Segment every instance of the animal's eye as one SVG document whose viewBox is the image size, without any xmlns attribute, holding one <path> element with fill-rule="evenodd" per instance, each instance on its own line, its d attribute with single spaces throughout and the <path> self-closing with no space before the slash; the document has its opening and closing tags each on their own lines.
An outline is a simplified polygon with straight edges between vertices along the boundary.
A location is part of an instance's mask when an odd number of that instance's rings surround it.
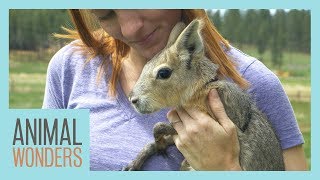
<svg viewBox="0 0 320 180">
<path fill-rule="evenodd" d="M 162 69 L 161 69 L 158 71 L 156 79 L 168 79 L 171 75 L 172 74 L 172 70 L 168 68 L 164 68 Z"/>
</svg>

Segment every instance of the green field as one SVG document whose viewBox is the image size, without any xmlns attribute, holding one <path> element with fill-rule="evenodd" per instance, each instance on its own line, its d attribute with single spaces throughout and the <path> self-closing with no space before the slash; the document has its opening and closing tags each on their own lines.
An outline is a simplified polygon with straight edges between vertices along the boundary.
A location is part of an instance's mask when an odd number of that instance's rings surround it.
<svg viewBox="0 0 320 180">
<path fill-rule="evenodd" d="M 41 108 L 42 105 L 45 83 L 47 67 L 53 53 L 49 51 L 46 51 L 39 55 L 35 52 L 21 51 L 10 51 L 9 72 L 9 108 Z"/>
<path fill-rule="evenodd" d="M 311 84 L 311 67 L 310 54 L 301 53 L 295 52 L 284 52 L 283 57 L 283 64 L 280 70 L 272 65 L 271 57 L 271 53 L 268 49 L 263 55 L 259 55 L 257 49 L 254 48 L 250 46 L 242 46 L 241 50 L 242 50 L 249 55 L 257 58 L 261 61 L 269 68 L 275 72 L 278 71 L 285 72 L 289 73 L 290 77 L 283 77 L 281 76 L 279 77 L 282 83 L 292 85 L 297 84 L 306 86 L 310 86 Z"/>
<path fill-rule="evenodd" d="M 40 54 L 39 53 L 22 51 L 10 51 L 10 63 L 9 106 L 11 108 L 41 108 L 43 99 L 47 66 L 49 61 L 53 55 L 53 51 L 45 51 Z M 282 83 L 287 87 L 293 87 L 296 85 L 302 86 L 309 90 L 303 92 L 310 96 L 310 54 L 294 53 L 285 53 L 283 58 L 284 62 L 281 71 L 290 73 L 288 77 L 279 77 Z M 305 139 L 305 151 L 309 164 L 309 168 L 311 168 L 310 157 L 311 153 L 310 124 L 310 101 L 301 101 L 291 100 L 292 105 L 300 127 Z M 263 63 L 267 65 L 270 69 L 275 70 L 272 65 L 270 59 L 270 53 L 268 50 L 262 57 Z M 256 50 L 250 47 L 242 47 L 246 53 L 256 57 L 259 57 Z M 291 99 L 296 99 L 293 97 L 288 97 Z"/>
</svg>

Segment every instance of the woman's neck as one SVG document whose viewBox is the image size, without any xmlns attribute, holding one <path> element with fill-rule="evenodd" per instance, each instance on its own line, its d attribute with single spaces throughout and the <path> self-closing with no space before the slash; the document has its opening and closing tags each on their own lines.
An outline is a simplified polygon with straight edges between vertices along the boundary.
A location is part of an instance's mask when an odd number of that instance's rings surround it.
<svg viewBox="0 0 320 180">
<path fill-rule="evenodd" d="M 122 68 L 120 76 L 120 83 L 125 94 L 128 95 L 137 81 L 140 76 L 141 73 L 144 66 L 148 61 L 147 59 L 138 54 L 135 50 L 131 49 L 127 57 L 126 56 L 122 64 Z"/>
</svg>

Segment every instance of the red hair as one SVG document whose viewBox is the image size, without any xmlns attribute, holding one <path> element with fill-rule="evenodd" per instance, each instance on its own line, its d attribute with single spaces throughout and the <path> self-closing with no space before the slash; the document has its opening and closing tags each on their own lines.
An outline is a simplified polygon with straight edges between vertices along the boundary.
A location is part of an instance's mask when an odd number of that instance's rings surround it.
<svg viewBox="0 0 320 180">
<path fill-rule="evenodd" d="M 82 42 L 77 45 L 90 50 L 90 56 L 93 57 L 99 55 L 105 58 L 99 71 L 100 73 L 106 63 L 107 57 L 111 55 L 111 60 L 112 70 L 111 77 L 109 80 L 109 91 L 111 95 L 116 95 L 116 85 L 119 79 L 121 68 L 122 59 L 128 54 L 130 47 L 124 43 L 110 36 L 100 28 L 99 30 L 94 29 L 92 23 L 94 18 L 90 18 L 90 13 L 85 10 L 73 9 L 69 11 L 76 29 L 77 30 L 64 29 L 69 33 L 65 35 L 57 35 L 58 37 L 74 39 L 81 39 Z M 219 65 L 219 75 L 221 76 L 230 78 L 242 88 L 247 87 L 247 81 L 243 79 L 235 67 L 235 65 L 227 56 L 221 46 L 222 44 L 225 48 L 229 48 L 229 44 L 219 33 L 211 22 L 204 10 L 198 9 L 187 9 L 182 11 L 182 15 L 184 23 L 189 24 L 193 19 L 199 18 L 204 20 L 204 25 L 202 30 L 202 34 L 205 44 L 206 56 L 214 62 L 214 63 Z"/>
</svg>

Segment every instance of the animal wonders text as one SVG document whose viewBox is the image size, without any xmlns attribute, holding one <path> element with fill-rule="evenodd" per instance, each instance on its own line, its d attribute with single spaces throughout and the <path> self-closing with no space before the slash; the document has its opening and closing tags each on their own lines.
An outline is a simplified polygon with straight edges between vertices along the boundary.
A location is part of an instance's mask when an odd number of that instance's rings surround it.
<svg viewBox="0 0 320 180">
<path fill-rule="evenodd" d="M 14 167 L 56 167 L 60 168 L 69 167 L 82 167 L 82 142 L 77 140 L 77 132 L 76 119 L 57 119 L 49 120 L 45 118 L 23 119 L 17 118 L 16 120 L 14 132 L 13 136 L 12 149 L 13 161 Z"/>
</svg>

